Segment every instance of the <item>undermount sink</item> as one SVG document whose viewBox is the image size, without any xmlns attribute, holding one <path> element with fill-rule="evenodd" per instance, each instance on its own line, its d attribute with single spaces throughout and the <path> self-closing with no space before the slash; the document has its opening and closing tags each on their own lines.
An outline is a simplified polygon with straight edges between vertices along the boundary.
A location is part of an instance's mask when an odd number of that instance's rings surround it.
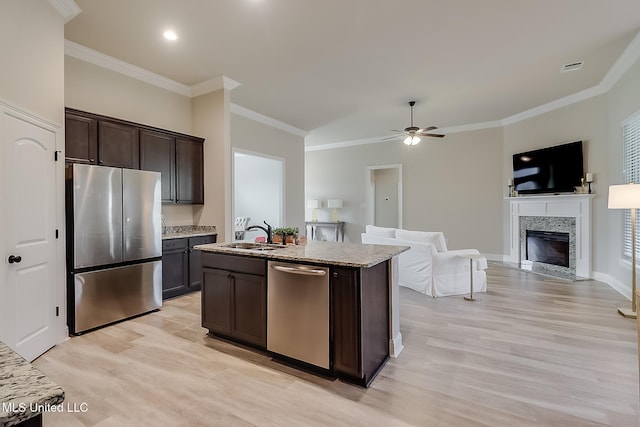
<svg viewBox="0 0 640 427">
<path fill-rule="evenodd" d="M 246 242 L 236 242 L 234 243 L 227 244 L 223 246 L 229 248 L 250 250 L 257 251 L 268 251 L 280 249 L 284 246 L 278 245 L 265 244 Z"/>
</svg>

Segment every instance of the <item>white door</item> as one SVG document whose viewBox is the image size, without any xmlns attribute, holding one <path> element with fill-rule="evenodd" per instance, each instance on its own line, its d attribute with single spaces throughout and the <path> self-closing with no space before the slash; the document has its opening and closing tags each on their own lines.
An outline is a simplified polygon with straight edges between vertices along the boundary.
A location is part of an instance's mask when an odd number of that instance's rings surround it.
<svg viewBox="0 0 640 427">
<path fill-rule="evenodd" d="M 0 247 L 2 257 L 0 277 L 4 278 L 0 295 L 0 315 L 3 321 L 0 339 L 30 362 L 56 343 L 55 321 L 56 317 L 56 283 L 58 274 L 56 268 L 56 164 L 54 160 L 56 145 L 56 132 L 34 124 L 19 116 L 1 110 L 2 114 L 0 126 L 0 158 L 2 162 L 0 189 L 3 213 L 0 217 L 0 229 L 2 236 Z"/>
</svg>

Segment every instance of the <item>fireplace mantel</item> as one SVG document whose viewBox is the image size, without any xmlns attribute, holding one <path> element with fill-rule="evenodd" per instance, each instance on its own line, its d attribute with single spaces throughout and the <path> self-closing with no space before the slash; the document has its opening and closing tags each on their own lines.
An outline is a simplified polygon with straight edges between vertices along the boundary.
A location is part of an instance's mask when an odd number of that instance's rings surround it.
<svg viewBox="0 0 640 427">
<path fill-rule="evenodd" d="M 509 203 L 509 215 L 510 219 L 509 230 L 509 250 L 505 258 L 506 262 L 520 263 L 521 258 L 520 231 L 520 216 L 545 217 L 566 217 L 575 218 L 576 228 L 576 276 L 583 278 L 592 278 L 592 234 L 591 230 L 592 214 L 592 201 L 596 194 L 567 194 L 565 195 L 539 195 L 512 197 L 505 198 Z"/>
</svg>

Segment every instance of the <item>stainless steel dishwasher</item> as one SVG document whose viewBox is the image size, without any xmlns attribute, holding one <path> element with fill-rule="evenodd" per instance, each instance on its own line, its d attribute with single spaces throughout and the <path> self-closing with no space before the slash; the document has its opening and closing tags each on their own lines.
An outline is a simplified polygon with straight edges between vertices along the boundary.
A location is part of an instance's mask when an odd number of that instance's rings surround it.
<svg viewBox="0 0 640 427">
<path fill-rule="evenodd" d="M 329 370 L 329 268 L 298 264 L 269 261 L 267 281 L 267 350 Z"/>
</svg>

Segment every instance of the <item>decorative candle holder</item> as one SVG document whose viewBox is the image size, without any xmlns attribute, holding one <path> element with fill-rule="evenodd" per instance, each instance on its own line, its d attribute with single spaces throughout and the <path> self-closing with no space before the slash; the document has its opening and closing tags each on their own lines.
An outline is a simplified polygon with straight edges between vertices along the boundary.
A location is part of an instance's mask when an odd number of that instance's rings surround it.
<svg viewBox="0 0 640 427">
<path fill-rule="evenodd" d="M 585 180 L 588 185 L 588 193 L 590 194 L 592 193 L 591 184 L 594 181 L 592 173 L 587 172 L 585 178 Z"/>
</svg>

